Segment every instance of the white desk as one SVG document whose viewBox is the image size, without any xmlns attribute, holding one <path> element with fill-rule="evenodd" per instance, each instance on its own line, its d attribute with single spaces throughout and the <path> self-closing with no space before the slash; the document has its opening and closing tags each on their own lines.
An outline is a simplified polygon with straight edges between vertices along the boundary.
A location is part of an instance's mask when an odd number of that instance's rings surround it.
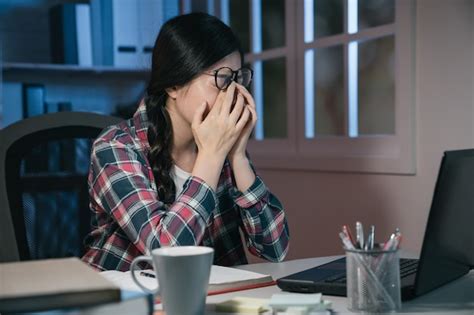
<svg viewBox="0 0 474 315">
<path fill-rule="evenodd" d="M 469 274 L 427 294 L 408 302 L 403 303 L 400 313 L 407 314 L 453 314 L 460 315 L 458 314 L 474 315 L 474 271 L 471 271 Z M 275 279 L 325 263 L 340 257 L 341 256 L 333 256 L 329 257 L 303 259 L 288 261 L 280 263 L 264 263 L 239 266 L 238 268 L 271 275 Z M 212 296 L 207 297 L 207 304 L 211 310 L 213 304 L 227 300 L 237 296 L 253 297 L 260 298 L 270 298 L 272 294 L 282 292 L 277 286 L 267 287 Z M 325 295 L 324 298 L 331 301 L 336 314 L 355 314 L 348 311 L 346 305 L 346 298 Z M 209 312 L 209 314 L 223 314 L 217 313 Z"/>
</svg>

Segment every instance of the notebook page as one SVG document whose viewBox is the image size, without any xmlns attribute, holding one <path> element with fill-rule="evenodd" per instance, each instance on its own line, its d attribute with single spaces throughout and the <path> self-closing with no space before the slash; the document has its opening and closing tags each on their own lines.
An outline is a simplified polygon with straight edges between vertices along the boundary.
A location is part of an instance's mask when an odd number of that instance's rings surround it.
<svg viewBox="0 0 474 315">
<path fill-rule="evenodd" d="M 211 269 L 210 284 L 219 284 L 237 282 L 246 280 L 250 280 L 264 278 L 269 276 L 267 275 L 253 272 L 245 270 L 242 270 L 234 268 L 213 265 Z"/>
<path fill-rule="evenodd" d="M 233 268 L 214 265 L 211 268 L 210 285 L 221 284 L 245 281 L 246 280 L 254 280 L 268 277 L 268 275 Z M 119 286 L 122 290 L 141 291 L 141 289 L 136 285 L 131 276 L 130 271 L 125 272 L 117 271 L 104 271 L 99 273 L 110 281 Z M 142 284 L 148 288 L 153 289 L 157 287 L 157 282 L 155 278 L 141 276 L 137 271 L 137 276 L 140 280 Z M 146 270 L 147 273 L 156 274 L 151 270 Z"/>
</svg>

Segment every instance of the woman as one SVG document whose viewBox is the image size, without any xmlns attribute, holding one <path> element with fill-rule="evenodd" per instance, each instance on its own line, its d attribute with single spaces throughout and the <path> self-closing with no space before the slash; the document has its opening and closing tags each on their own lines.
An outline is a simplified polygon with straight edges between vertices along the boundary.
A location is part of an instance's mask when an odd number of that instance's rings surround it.
<svg viewBox="0 0 474 315">
<path fill-rule="evenodd" d="M 254 100 L 246 88 L 252 79 L 252 71 L 242 67 L 243 55 L 238 41 L 230 28 L 213 16 L 201 13 L 177 16 L 163 25 L 153 49 L 151 76 L 144 99 L 131 119 L 106 129 L 94 142 L 89 177 L 91 208 L 95 214 L 93 229 L 86 240 L 87 250 L 83 260 L 99 270 L 128 270 L 131 262 L 137 255 L 150 254 L 150 250 L 162 246 L 201 245 L 215 248 L 214 263 L 221 265 L 234 265 L 247 263 L 239 229 L 243 232 L 246 244 L 251 253 L 271 261 L 282 261 L 288 250 L 288 228 L 282 204 L 268 190 L 260 178 L 256 176 L 246 153 L 248 140 L 257 119 Z"/>
</svg>

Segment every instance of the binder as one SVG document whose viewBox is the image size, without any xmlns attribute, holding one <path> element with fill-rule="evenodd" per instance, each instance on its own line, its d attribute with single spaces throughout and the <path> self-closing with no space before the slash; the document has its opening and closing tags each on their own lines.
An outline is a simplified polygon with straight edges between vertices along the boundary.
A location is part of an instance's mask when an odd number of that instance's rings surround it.
<svg viewBox="0 0 474 315">
<path fill-rule="evenodd" d="M 105 65 L 121 67 L 148 68 L 151 66 L 151 56 L 155 41 L 161 27 L 166 21 L 179 14 L 179 1 L 145 0 L 91 0 L 91 6 L 93 49 L 93 61 L 94 65 Z"/>
<path fill-rule="evenodd" d="M 91 29 L 90 4 L 80 4 L 68 3 L 56 5 L 50 9 L 50 36 L 52 61 L 55 63 L 66 64 L 75 64 L 83 66 L 92 66 L 92 36 Z"/>
<path fill-rule="evenodd" d="M 82 66 L 92 66 L 92 42 L 91 23 L 90 4 L 75 4 L 76 12 L 76 26 L 77 42 L 78 64 Z"/>
<path fill-rule="evenodd" d="M 163 23 L 163 17 L 162 2 L 154 0 L 138 0 L 139 26 L 140 43 L 139 56 L 139 66 L 143 68 L 151 68 L 152 51 L 159 31 Z"/>
<path fill-rule="evenodd" d="M 179 13 L 179 5 L 178 1 L 162 1 L 162 8 L 163 12 L 162 14 L 163 18 L 162 22 L 163 24 L 167 22 L 170 19 L 178 15 Z"/>
<path fill-rule="evenodd" d="M 44 86 L 39 84 L 24 84 L 22 89 L 23 99 L 23 106 L 24 118 L 32 117 L 35 116 L 40 115 L 45 113 L 45 101 L 44 103 L 45 91 Z"/>
<path fill-rule="evenodd" d="M 179 14 L 179 1 L 168 1 L 146 0 L 138 0 L 139 27 L 140 43 L 139 56 L 140 54 L 139 66 L 143 68 L 150 68 L 151 66 L 152 53 L 155 42 L 159 32 L 162 26 L 165 22 Z"/>
<path fill-rule="evenodd" d="M 2 114 L 3 118 L 2 127 L 5 127 L 23 118 L 23 107 L 22 83 L 4 82 L 2 87 L 3 91 L 2 96 L 3 99 L 2 104 Z"/>
<path fill-rule="evenodd" d="M 138 3 L 136 0 L 92 0 L 91 5 L 93 49 L 93 61 L 94 65 L 103 65 L 121 67 L 137 67 L 139 63 L 139 57 L 138 53 L 139 39 L 138 24 L 139 26 Z"/>
</svg>

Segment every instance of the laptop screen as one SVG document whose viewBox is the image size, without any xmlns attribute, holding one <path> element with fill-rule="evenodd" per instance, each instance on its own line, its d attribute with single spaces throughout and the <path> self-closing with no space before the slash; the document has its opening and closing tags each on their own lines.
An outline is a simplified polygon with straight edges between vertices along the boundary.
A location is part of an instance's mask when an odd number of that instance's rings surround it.
<svg viewBox="0 0 474 315">
<path fill-rule="evenodd" d="M 468 150 L 446 151 L 442 160 L 436 184 L 429 216 L 426 228 L 417 276 L 415 283 L 415 295 L 420 295 L 432 290 L 467 273 L 474 265 L 474 230 L 473 226 L 474 218 L 474 149 Z"/>
</svg>

